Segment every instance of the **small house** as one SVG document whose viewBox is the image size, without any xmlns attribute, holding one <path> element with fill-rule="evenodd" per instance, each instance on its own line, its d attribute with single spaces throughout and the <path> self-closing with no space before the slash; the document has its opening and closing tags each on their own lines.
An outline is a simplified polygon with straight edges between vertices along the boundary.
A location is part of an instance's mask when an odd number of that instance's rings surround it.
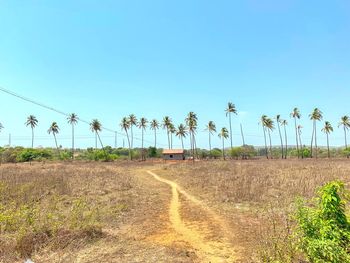
<svg viewBox="0 0 350 263">
<path fill-rule="evenodd" d="M 184 151 L 183 149 L 164 149 L 162 153 L 164 161 L 165 160 L 185 160 L 185 156 Z"/>
</svg>

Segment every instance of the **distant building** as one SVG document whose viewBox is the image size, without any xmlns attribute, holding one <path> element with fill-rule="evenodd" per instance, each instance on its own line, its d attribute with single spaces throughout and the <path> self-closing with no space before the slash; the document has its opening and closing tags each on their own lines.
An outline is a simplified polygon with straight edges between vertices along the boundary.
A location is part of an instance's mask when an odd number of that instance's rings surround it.
<svg viewBox="0 0 350 263">
<path fill-rule="evenodd" d="M 162 153 L 164 161 L 165 160 L 185 160 L 185 156 L 184 151 L 183 149 L 164 149 Z"/>
</svg>

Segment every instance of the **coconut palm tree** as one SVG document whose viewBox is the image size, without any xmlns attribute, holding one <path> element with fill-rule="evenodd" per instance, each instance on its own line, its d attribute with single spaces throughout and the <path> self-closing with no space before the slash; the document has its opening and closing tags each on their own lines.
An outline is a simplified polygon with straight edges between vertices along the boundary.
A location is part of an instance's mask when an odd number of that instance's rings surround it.
<svg viewBox="0 0 350 263">
<path fill-rule="evenodd" d="M 150 123 L 150 129 L 154 130 L 154 146 L 156 149 L 157 145 L 156 147 L 157 143 L 157 131 L 159 128 L 159 124 L 157 120 L 155 119 L 153 119 Z"/>
<path fill-rule="evenodd" d="M 220 139 L 221 137 L 222 141 L 222 152 L 223 158 L 225 161 L 225 148 L 224 141 L 229 138 L 229 134 L 228 131 L 224 126 L 220 131 L 218 135 Z"/>
<path fill-rule="evenodd" d="M 139 122 L 138 125 L 138 126 L 141 130 L 142 136 L 142 148 L 141 146 L 142 150 L 141 150 L 142 152 L 142 160 L 145 160 L 144 155 L 144 132 L 147 126 L 148 121 L 147 120 L 146 118 L 142 117 Z"/>
<path fill-rule="evenodd" d="M 208 131 L 209 143 L 209 153 L 211 156 L 211 135 L 216 132 L 216 126 L 214 122 L 213 121 L 209 121 L 207 125 L 206 124 L 206 129 L 204 130 Z"/>
<path fill-rule="evenodd" d="M 32 147 L 33 149 L 34 141 L 34 128 L 38 125 L 38 121 L 36 117 L 33 115 L 31 115 L 27 117 L 27 120 L 25 124 L 26 126 L 30 126 L 32 131 Z"/>
<path fill-rule="evenodd" d="M 188 133 L 187 132 L 186 126 L 184 124 L 180 124 L 177 129 L 176 134 L 176 136 L 180 138 L 181 140 L 182 145 L 182 149 L 184 149 L 183 137 L 184 138 L 186 137 Z"/>
<path fill-rule="evenodd" d="M 132 159 L 132 155 L 131 144 L 128 131 L 130 128 L 130 123 L 128 118 L 126 117 L 124 117 L 121 122 L 120 125 L 123 131 L 124 130 L 125 132 L 127 137 L 129 149 L 129 157 L 131 161 Z"/>
<path fill-rule="evenodd" d="M 299 153 L 299 149 L 298 136 L 297 123 L 297 119 L 300 119 L 301 117 L 301 115 L 299 109 L 295 107 L 290 115 L 293 119 L 294 117 L 295 131 L 296 141 L 297 151 L 298 159 L 300 155 Z"/>
<path fill-rule="evenodd" d="M 282 120 L 279 114 L 278 116 L 277 114 L 276 119 L 277 125 L 279 133 L 280 140 L 281 144 L 281 155 L 283 160 L 284 156 L 284 152 L 283 141 L 281 132 L 280 127 L 281 124 L 282 126 Z"/>
<path fill-rule="evenodd" d="M 172 150 L 173 148 L 173 137 L 174 133 L 176 136 L 176 129 L 173 123 L 171 123 L 169 128 L 170 136 L 170 144 Z"/>
<path fill-rule="evenodd" d="M 231 115 L 232 113 L 237 115 L 237 110 L 235 106 L 236 105 L 231 102 L 229 102 L 227 107 L 225 111 L 226 112 L 226 116 L 230 117 L 229 118 L 230 138 L 231 148 L 231 150 L 233 146 L 232 137 L 232 130 L 231 119 Z"/>
<path fill-rule="evenodd" d="M 303 160 L 304 156 L 304 151 L 302 142 L 301 138 L 302 130 L 303 127 L 300 125 L 299 124 L 297 128 L 298 130 L 299 144 L 301 152 L 301 157 Z"/>
<path fill-rule="evenodd" d="M 267 144 L 266 135 L 266 131 L 268 123 L 268 117 L 266 115 L 262 115 L 260 120 L 260 124 L 261 124 L 263 128 L 264 136 L 265 148 L 266 158 L 269 159 L 268 152 Z"/>
<path fill-rule="evenodd" d="M 197 130 L 198 120 L 197 115 L 193 112 L 189 112 L 185 120 L 187 125 L 190 137 L 191 150 L 193 159 L 195 159 L 194 158 L 196 147 L 195 135 Z"/>
<path fill-rule="evenodd" d="M 321 121 L 323 117 L 322 114 L 322 112 L 317 108 L 316 108 L 311 112 L 313 113 L 309 114 L 310 120 L 314 121 L 313 122 L 313 127 L 311 143 L 311 159 L 313 156 L 313 142 L 315 139 L 315 147 L 316 149 L 315 154 L 316 159 L 317 157 L 317 153 L 318 149 L 317 148 L 317 135 L 316 131 L 317 131 L 316 123 L 317 121 Z"/>
<path fill-rule="evenodd" d="M 163 123 L 162 124 L 164 130 L 165 128 L 167 132 L 168 144 L 168 149 L 172 148 L 171 147 L 170 138 L 170 130 L 172 122 L 171 118 L 169 116 L 165 116 L 163 119 Z"/>
<path fill-rule="evenodd" d="M 333 133 L 333 128 L 330 122 L 329 121 L 325 121 L 324 128 L 323 126 L 322 130 L 327 136 L 327 146 L 328 154 L 328 158 L 330 158 L 330 154 L 329 141 L 329 135 L 332 131 Z"/>
<path fill-rule="evenodd" d="M 104 148 L 103 144 L 100 137 L 99 132 L 101 132 L 102 128 L 102 126 L 100 122 L 96 119 L 93 119 L 90 124 L 90 129 L 93 133 L 94 132 L 98 139 L 101 145 L 103 151 L 107 158 L 107 155 Z"/>
<path fill-rule="evenodd" d="M 287 120 L 283 120 L 282 119 L 281 124 L 284 128 L 285 144 L 284 159 L 287 159 L 288 146 L 287 141 L 287 136 L 286 127 L 288 124 Z"/>
<path fill-rule="evenodd" d="M 72 126 L 72 159 L 74 159 L 74 127 L 77 123 L 78 122 L 78 118 L 77 114 L 73 113 L 71 113 L 67 118 L 68 123 Z"/>
<path fill-rule="evenodd" d="M 49 133 L 47 134 L 51 134 L 52 133 L 54 137 L 55 143 L 57 150 L 59 150 L 59 148 L 57 142 L 56 134 L 58 134 L 60 129 L 59 128 L 58 124 L 56 122 L 52 122 L 52 123 L 47 132 Z"/>
<path fill-rule="evenodd" d="M 133 149 L 133 138 L 134 140 L 133 133 L 133 126 L 137 126 L 137 119 L 135 115 L 134 114 L 130 114 L 129 116 L 129 120 L 131 135 L 131 149 Z"/>
<path fill-rule="evenodd" d="M 270 118 L 269 117 L 266 121 L 266 124 L 265 125 L 268 132 L 269 137 L 270 149 L 270 157 L 272 160 L 272 148 L 271 133 L 274 129 L 275 128 L 274 125 L 274 121 Z"/>
<path fill-rule="evenodd" d="M 347 146 L 347 132 L 350 127 L 350 120 L 349 116 L 346 115 L 341 117 L 341 121 L 339 122 L 338 127 L 343 126 L 344 133 L 345 145 L 345 149 L 349 148 Z"/>
</svg>

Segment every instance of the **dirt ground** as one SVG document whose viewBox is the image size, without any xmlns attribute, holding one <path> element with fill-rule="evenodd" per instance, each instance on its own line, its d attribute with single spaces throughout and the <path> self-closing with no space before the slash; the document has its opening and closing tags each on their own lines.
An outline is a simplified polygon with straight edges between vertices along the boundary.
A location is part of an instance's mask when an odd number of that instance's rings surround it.
<svg viewBox="0 0 350 263">
<path fill-rule="evenodd" d="M 313 189 L 325 181 L 338 178 L 346 180 L 346 176 L 350 170 L 350 164 L 345 161 L 322 162 L 274 161 L 231 161 L 225 162 L 201 162 L 193 164 L 187 163 L 78 163 L 41 163 L 14 165 L 4 165 L 0 167 L 0 179 L 6 181 L 15 173 L 17 180 L 25 175 L 18 171 L 24 170 L 28 173 L 37 175 L 62 174 L 70 189 L 69 193 L 63 193 L 68 200 L 70 196 L 87 196 L 91 202 L 96 202 L 99 206 L 111 209 L 116 206 L 126 206 L 115 217 L 106 219 L 102 226 L 103 236 L 94 240 L 75 240 L 65 247 L 57 249 L 47 246 L 36 251 L 30 258 L 35 262 L 147 262 L 256 262 L 254 254 L 258 238 L 257 232 L 263 223 L 256 214 L 260 205 L 277 198 L 288 203 L 298 192 L 304 196 L 312 195 Z M 318 175 L 310 178 L 316 169 L 331 175 L 327 176 Z M 15 255 L 18 263 L 25 259 Z M 255 189 L 263 188 L 264 192 L 259 192 Z M 302 189 L 300 185 L 308 185 Z"/>
</svg>

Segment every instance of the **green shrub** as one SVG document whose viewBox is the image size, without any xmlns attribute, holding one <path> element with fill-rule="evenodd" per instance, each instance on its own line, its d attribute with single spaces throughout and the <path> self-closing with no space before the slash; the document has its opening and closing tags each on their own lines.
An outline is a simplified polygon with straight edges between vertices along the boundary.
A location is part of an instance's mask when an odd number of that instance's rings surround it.
<svg viewBox="0 0 350 263">
<path fill-rule="evenodd" d="M 25 162 L 37 160 L 47 160 L 52 159 L 53 155 L 52 151 L 45 149 L 23 149 L 17 156 L 17 161 L 20 162 Z"/>
</svg>

